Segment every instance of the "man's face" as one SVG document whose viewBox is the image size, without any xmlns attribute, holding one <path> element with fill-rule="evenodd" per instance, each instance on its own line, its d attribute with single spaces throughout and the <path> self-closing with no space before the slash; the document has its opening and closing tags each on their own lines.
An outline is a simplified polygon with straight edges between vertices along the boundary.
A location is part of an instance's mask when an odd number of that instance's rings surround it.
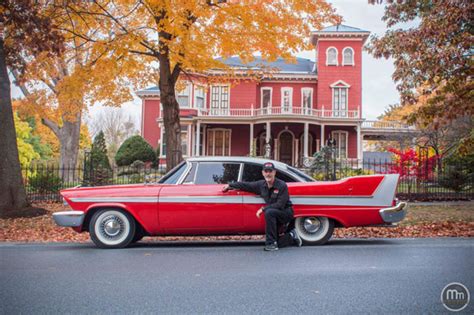
<svg viewBox="0 0 474 315">
<path fill-rule="evenodd" d="M 262 173 L 263 176 L 267 182 L 272 182 L 275 178 L 276 174 L 276 170 L 263 170 Z"/>
</svg>

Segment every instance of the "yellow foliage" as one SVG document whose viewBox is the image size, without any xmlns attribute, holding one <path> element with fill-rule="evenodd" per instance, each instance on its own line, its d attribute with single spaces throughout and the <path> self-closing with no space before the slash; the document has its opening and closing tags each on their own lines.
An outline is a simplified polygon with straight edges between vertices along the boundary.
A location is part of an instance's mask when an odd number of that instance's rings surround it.
<svg viewBox="0 0 474 315">
<path fill-rule="evenodd" d="M 31 128 L 27 122 L 21 121 L 16 112 L 14 114 L 14 119 L 16 134 L 17 144 L 19 156 L 20 163 L 22 167 L 28 166 L 32 160 L 41 158 L 40 156 L 34 149 L 32 145 L 25 141 L 31 136 Z"/>
</svg>

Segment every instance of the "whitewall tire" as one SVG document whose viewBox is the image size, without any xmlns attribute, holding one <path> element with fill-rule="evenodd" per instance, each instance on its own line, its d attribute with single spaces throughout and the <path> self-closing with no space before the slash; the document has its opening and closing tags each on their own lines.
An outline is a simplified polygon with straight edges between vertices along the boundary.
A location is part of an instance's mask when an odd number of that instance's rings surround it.
<svg viewBox="0 0 474 315">
<path fill-rule="evenodd" d="M 326 217 L 316 216 L 312 216 L 308 217 L 300 217 L 296 218 L 295 223 L 295 228 L 297 232 L 303 241 L 304 245 L 321 245 L 326 243 L 331 237 L 333 233 L 334 227 L 334 221 Z"/>
<path fill-rule="evenodd" d="M 103 209 L 95 212 L 91 219 L 89 229 L 91 240 L 100 248 L 121 248 L 125 247 L 131 243 L 134 237 L 136 229 L 136 224 L 134 218 L 128 213 L 122 210 L 116 209 Z"/>
</svg>

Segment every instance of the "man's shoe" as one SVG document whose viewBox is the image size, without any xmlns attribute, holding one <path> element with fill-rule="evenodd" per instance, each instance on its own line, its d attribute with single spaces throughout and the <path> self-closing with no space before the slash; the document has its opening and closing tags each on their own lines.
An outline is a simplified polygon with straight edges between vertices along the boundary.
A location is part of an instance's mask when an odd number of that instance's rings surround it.
<svg viewBox="0 0 474 315">
<path fill-rule="evenodd" d="M 297 229 L 292 229 L 290 232 L 290 234 L 295 242 L 296 246 L 301 247 L 303 242 L 302 241 L 301 237 L 299 235 L 296 230 Z"/>
<path fill-rule="evenodd" d="M 265 245 L 264 250 L 267 251 L 275 251 L 279 249 L 277 243 L 272 243 L 274 244 L 269 244 Z"/>
</svg>

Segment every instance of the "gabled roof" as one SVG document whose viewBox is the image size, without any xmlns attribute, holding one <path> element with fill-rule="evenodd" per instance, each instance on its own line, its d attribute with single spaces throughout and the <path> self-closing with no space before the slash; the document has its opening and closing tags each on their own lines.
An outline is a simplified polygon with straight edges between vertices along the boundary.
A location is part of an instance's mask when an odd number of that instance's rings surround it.
<svg viewBox="0 0 474 315">
<path fill-rule="evenodd" d="M 244 69 L 258 69 L 264 67 L 268 67 L 273 68 L 282 73 L 311 73 L 315 74 L 315 63 L 309 59 L 302 58 L 296 57 L 296 63 L 288 63 L 284 58 L 279 58 L 272 62 L 265 61 L 265 60 L 258 56 L 256 56 L 252 62 L 247 63 L 243 63 L 239 57 L 221 58 L 216 59 L 223 62 L 223 63 L 232 67 Z"/>
</svg>

